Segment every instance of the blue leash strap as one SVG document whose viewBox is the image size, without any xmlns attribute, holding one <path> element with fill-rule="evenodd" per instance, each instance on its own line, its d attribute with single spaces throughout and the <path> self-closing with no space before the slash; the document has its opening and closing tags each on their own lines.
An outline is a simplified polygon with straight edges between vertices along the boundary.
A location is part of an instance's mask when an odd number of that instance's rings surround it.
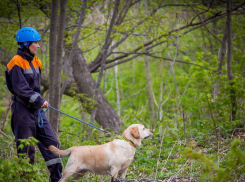
<svg viewBox="0 0 245 182">
<path fill-rule="evenodd" d="M 90 124 L 83 121 L 72 116 L 65 113 L 61 111 L 59 111 L 59 110 L 54 108 L 49 105 L 48 109 L 49 107 L 50 108 L 67 116 L 79 121 L 89 126 L 101 131 L 105 133 L 111 134 L 109 133 L 111 132 L 102 129 Z M 47 110 L 45 112 L 48 110 L 47 108 Z"/>
<path fill-rule="evenodd" d="M 42 116 L 45 115 L 46 112 L 48 111 L 49 107 L 44 111 L 43 112 L 41 115 L 41 109 L 38 110 L 38 125 L 41 129 L 43 126 L 43 120 Z"/>
</svg>

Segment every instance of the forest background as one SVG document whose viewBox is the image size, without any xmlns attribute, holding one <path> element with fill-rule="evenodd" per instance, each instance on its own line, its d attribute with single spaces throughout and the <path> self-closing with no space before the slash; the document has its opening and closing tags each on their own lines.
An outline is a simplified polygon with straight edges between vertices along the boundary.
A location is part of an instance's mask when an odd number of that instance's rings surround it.
<svg viewBox="0 0 245 182">
<path fill-rule="evenodd" d="M 17 158 L 14 139 L 10 126 L 11 112 L 11 95 L 8 91 L 5 82 L 5 70 L 7 64 L 15 54 L 18 46 L 15 40 L 15 35 L 21 27 L 30 26 L 38 30 L 41 36 L 39 52 L 37 56 L 42 62 L 42 96 L 49 101 L 51 106 L 75 117 L 116 134 L 121 134 L 124 129 L 131 124 L 138 123 L 144 124 L 148 128 L 154 129 L 154 135 L 137 148 L 135 158 L 128 171 L 126 179 L 138 179 L 142 178 L 159 179 L 181 178 L 186 180 L 211 181 L 239 181 L 245 178 L 244 128 L 245 120 L 244 112 L 245 40 L 245 2 L 237 0 L 202 0 L 198 1 L 182 0 L 80 0 L 0 0 L 0 59 L 1 63 L 0 82 L 0 114 L 1 118 L 0 127 L 0 154 L 0 181 L 48 181 L 48 171 L 40 153 L 37 149 L 35 166 L 29 165 L 27 158 Z M 63 149 L 76 145 L 87 145 L 102 144 L 114 139 L 114 135 L 107 135 L 99 131 L 52 110 L 48 110 L 47 114 L 50 122 L 60 141 Z M 79 181 L 108 181 L 109 176 L 101 176 L 89 174 Z M 23 145 L 36 144 L 34 139 L 22 140 Z M 64 158 L 63 162 L 64 166 L 68 158 Z M 20 177 L 25 173 L 25 178 Z"/>
</svg>

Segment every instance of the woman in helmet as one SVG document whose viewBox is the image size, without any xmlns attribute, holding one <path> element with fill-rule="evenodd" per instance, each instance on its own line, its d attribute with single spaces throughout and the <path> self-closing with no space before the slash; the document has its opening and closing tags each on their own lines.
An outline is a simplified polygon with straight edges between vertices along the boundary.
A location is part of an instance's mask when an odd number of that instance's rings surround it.
<svg viewBox="0 0 245 182">
<path fill-rule="evenodd" d="M 59 143 L 53 131 L 49 122 L 43 113 L 42 108 L 47 108 L 49 104 L 44 100 L 40 94 L 41 86 L 40 82 L 41 76 L 41 68 L 42 64 L 40 60 L 35 56 L 37 52 L 38 48 L 40 48 L 38 41 L 41 39 L 39 33 L 34 28 L 28 27 L 24 27 L 19 30 L 16 36 L 16 40 L 20 47 L 17 51 L 17 53 L 9 63 L 8 62 L 6 73 L 6 81 L 9 91 L 13 94 L 12 98 L 13 102 L 11 106 L 12 115 L 11 120 L 11 127 L 14 134 L 18 154 L 23 153 L 28 153 L 28 157 L 30 158 L 30 163 L 33 164 L 35 155 L 35 146 L 26 146 L 22 149 L 17 148 L 20 144 L 18 139 L 26 139 L 30 137 L 34 137 L 39 141 L 38 146 L 45 160 L 50 173 L 50 180 L 53 182 L 59 181 L 61 177 L 61 172 L 62 168 L 61 159 L 47 150 L 48 146 L 54 145 L 59 147 Z M 43 124 L 39 126 L 38 115 L 41 111 Z"/>
</svg>

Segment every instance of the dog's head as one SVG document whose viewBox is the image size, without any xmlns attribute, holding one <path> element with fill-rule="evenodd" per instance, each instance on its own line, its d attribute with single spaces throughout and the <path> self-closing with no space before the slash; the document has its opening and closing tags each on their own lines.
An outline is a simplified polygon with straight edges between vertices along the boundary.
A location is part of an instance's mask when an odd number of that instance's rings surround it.
<svg viewBox="0 0 245 182">
<path fill-rule="evenodd" d="M 127 139 L 132 141 L 136 147 L 141 145 L 141 140 L 149 138 L 151 135 L 152 137 L 153 131 L 151 129 L 147 129 L 143 126 L 145 125 L 139 124 L 132 124 L 134 125 L 130 125 L 123 133 L 123 136 L 127 138 Z"/>
</svg>

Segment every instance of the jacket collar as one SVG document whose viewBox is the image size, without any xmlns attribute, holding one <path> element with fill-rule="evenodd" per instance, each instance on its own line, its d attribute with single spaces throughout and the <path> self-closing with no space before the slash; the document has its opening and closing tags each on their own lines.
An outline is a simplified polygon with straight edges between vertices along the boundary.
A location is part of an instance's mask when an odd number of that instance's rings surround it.
<svg viewBox="0 0 245 182">
<path fill-rule="evenodd" d="M 32 62 L 32 61 L 34 57 L 26 53 L 19 48 L 18 47 L 17 54 L 17 55 L 21 56 L 21 57 L 29 62 L 29 63 Z"/>
</svg>

